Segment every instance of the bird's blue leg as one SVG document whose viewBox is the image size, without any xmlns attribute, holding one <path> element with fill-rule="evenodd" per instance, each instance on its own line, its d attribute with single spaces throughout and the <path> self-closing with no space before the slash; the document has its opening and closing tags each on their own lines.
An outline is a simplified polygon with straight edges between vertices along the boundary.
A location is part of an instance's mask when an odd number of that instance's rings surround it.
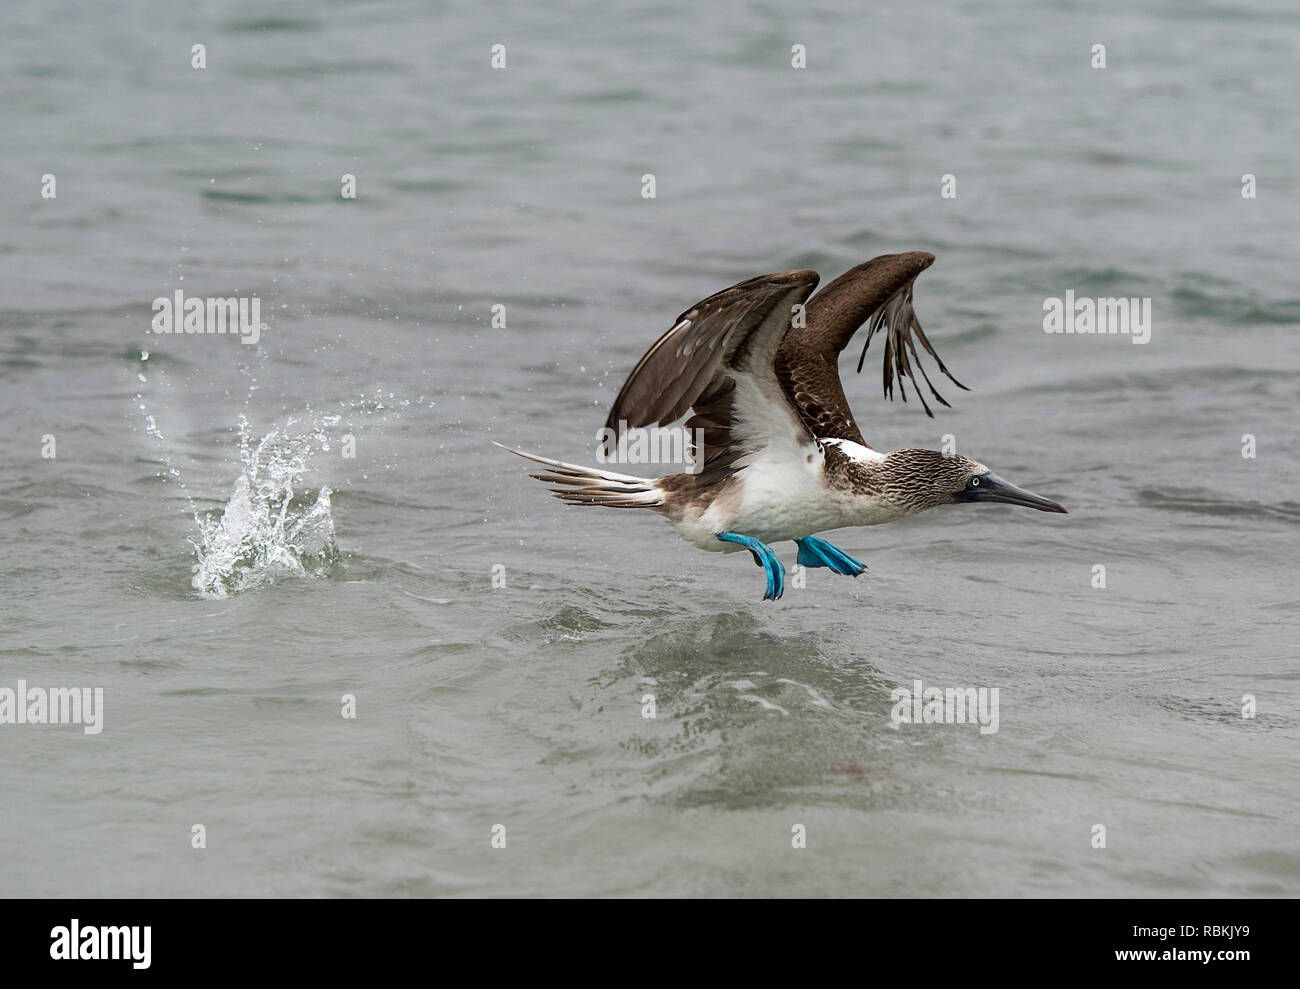
<svg viewBox="0 0 1300 989">
<path fill-rule="evenodd" d="M 764 600 L 774 600 L 783 596 L 785 569 L 772 548 L 756 538 L 732 532 L 724 532 L 717 535 L 719 540 L 740 544 L 750 550 L 757 564 L 764 567 L 766 576 L 766 585 Z"/>
<path fill-rule="evenodd" d="M 795 540 L 799 548 L 797 560 L 800 565 L 808 568 L 827 567 L 837 574 L 857 577 L 868 569 L 865 565 L 834 545 L 824 540 L 812 536 Z"/>
</svg>

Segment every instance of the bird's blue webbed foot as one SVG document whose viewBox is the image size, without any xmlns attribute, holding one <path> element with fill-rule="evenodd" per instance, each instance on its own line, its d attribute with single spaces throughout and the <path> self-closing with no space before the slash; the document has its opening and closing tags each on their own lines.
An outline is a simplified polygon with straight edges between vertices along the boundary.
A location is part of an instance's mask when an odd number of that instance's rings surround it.
<svg viewBox="0 0 1300 989">
<path fill-rule="evenodd" d="M 766 585 L 764 600 L 774 600 L 783 596 L 785 569 L 772 548 L 756 538 L 732 532 L 724 532 L 717 535 L 719 540 L 740 544 L 750 550 L 756 563 L 764 567 L 766 576 Z"/>
<path fill-rule="evenodd" d="M 857 577 L 868 569 L 865 565 L 834 545 L 824 540 L 812 536 L 795 540 L 799 549 L 797 560 L 800 565 L 807 568 L 826 567 L 838 574 Z"/>
</svg>

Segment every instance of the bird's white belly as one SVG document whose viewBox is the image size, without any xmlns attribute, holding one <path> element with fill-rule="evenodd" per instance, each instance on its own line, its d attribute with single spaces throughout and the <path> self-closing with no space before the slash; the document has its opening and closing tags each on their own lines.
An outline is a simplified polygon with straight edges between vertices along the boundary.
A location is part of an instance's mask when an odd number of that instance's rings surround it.
<svg viewBox="0 0 1300 989">
<path fill-rule="evenodd" d="M 774 461 L 760 458 L 737 475 L 738 487 L 732 496 L 717 499 L 700 513 L 692 513 L 672 523 L 682 537 L 702 549 L 733 552 L 744 547 L 717 540 L 717 534 L 726 531 L 754 537 L 766 543 L 802 538 L 817 532 L 850 524 L 845 515 L 848 506 L 843 498 L 823 484 L 823 458 L 815 453 L 811 464 L 802 456 L 794 470 L 789 459 Z"/>
<path fill-rule="evenodd" d="M 843 525 L 841 506 L 820 483 L 794 483 L 788 475 L 784 482 L 760 474 L 746 478 L 740 509 L 730 524 L 731 530 L 769 542 L 801 538 L 826 529 Z"/>
<path fill-rule="evenodd" d="M 700 549 L 734 553 L 744 547 L 718 540 L 717 534 L 726 531 L 754 537 L 766 543 L 800 539 L 821 532 L 849 526 L 867 526 L 893 522 L 910 514 L 903 506 L 830 487 L 825 483 L 822 458 L 816 457 L 806 470 L 791 470 L 789 459 L 775 464 L 758 460 L 738 475 L 739 489 L 731 496 L 717 499 L 710 505 L 670 522 L 684 539 Z"/>
</svg>

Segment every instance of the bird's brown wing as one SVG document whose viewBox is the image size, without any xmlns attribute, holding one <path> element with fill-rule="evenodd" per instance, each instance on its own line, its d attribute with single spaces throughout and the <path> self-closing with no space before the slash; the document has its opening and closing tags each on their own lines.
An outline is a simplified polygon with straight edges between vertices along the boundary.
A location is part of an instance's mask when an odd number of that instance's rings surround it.
<svg viewBox="0 0 1300 989">
<path fill-rule="evenodd" d="M 946 407 L 949 403 L 936 391 L 920 361 L 917 343 L 935 360 L 940 371 L 961 388 L 969 390 L 952 376 L 928 340 L 917 319 L 912 304 L 913 280 L 934 262 L 934 256 L 924 251 L 881 256 L 850 269 L 813 296 L 806 306 L 806 327 L 788 334 L 777 355 L 776 372 L 804 423 L 819 437 L 845 439 L 866 445 L 843 391 L 838 368 L 839 356 L 865 323 L 868 329 L 858 367 L 860 373 L 873 335 L 884 329 L 883 391 L 891 399 L 895 382 L 904 401 L 908 400 L 903 378 L 911 378 L 926 414 L 934 417 L 914 374 L 918 369 L 933 399 Z"/>
<path fill-rule="evenodd" d="M 703 430 L 704 460 L 698 483 L 711 483 L 738 469 L 737 460 L 775 442 L 798 441 L 807 432 L 772 370 L 776 354 L 790 327 L 794 307 L 805 302 L 820 278 L 813 270 L 796 270 L 751 278 L 707 298 L 688 309 L 639 361 L 620 391 L 606 421 L 607 436 L 621 436 L 623 429 L 673 423 L 692 408 L 696 414 L 685 424 L 690 431 Z"/>
</svg>

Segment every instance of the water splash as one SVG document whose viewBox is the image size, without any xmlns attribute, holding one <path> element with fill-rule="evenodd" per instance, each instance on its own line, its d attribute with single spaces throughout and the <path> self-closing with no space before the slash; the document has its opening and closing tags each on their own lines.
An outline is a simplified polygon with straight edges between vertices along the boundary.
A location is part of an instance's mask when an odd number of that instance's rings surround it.
<svg viewBox="0 0 1300 989">
<path fill-rule="evenodd" d="M 412 406 L 431 409 L 438 404 L 422 395 L 410 400 L 378 387 L 332 404 L 338 412 L 317 412 L 309 404 L 302 412 L 288 417 L 259 440 L 255 440 L 248 419 L 259 384 L 252 364 L 240 368 L 249 381 L 243 411 L 239 416 L 240 468 L 225 506 L 219 511 L 200 511 L 187 486 L 173 450 L 151 409 L 158 397 L 146 399 L 146 390 L 164 398 L 175 391 L 164 368 L 156 367 L 147 348 L 132 354 L 132 366 L 141 387 L 135 392 L 136 408 L 163 468 L 157 476 L 182 494 L 197 527 L 197 536 L 188 540 L 196 557 L 191 584 L 201 597 L 217 599 L 288 576 L 319 574 L 340 558 L 332 515 L 330 487 L 306 483 L 308 477 L 322 472 L 313 468 L 313 460 L 346 486 L 352 484 L 352 477 L 339 477 L 340 461 L 355 458 L 355 444 L 363 422 L 382 430 L 395 424 Z M 372 469 L 394 470 L 396 465 L 371 455 Z M 356 475 L 363 483 L 370 477 L 364 468 Z"/>
<path fill-rule="evenodd" d="M 320 572 L 338 558 L 329 488 L 322 485 L 313 497 L 310 489 L 300 494 L 313 452 L 330 450 L 327 429 L 337 424 L 339 416 L 322 416 L 307 424 L 291 418 L 253 444 L 247 418 L 239 417 L 241 470 L 221 515 L 194 513 L 200 539 L 193 543 L 197 559 L 192 585 L 203 598 L 219 598 L 288 576 L 300 576 Z"/>
</svg>

